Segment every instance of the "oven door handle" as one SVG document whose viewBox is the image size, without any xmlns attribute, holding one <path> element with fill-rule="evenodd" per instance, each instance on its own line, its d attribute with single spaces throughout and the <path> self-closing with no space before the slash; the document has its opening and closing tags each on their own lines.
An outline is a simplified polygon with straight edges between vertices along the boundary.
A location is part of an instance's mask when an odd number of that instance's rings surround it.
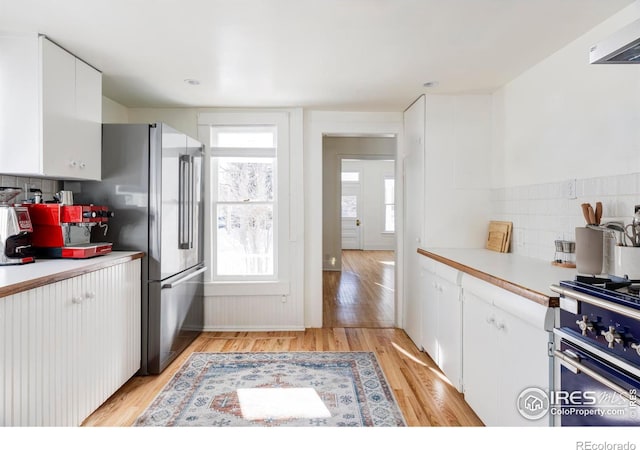
<svg viewBox="0 0 640 450">
<path fill-rule="evenodd" d="M 636 310 L 629 307 L 608 301 L 580 292 L 571 289 L 567 289 L 558 285 L 554 284 L 550 286 L 551 290 L 564 296 L 612 311 L 626 316 L 636 320 L 640 320 L 640 310 Z"/>
<path fill-rule="evenodd" d="M 631 401 L 631 395 L 628 390 L 609 380 L 593 370 L 576 360 L 576 358 L 558 350 L 554 350 L 554 355 L 563 362 L 579 371 L 616 392 L 626 399 Z"/>
</svg>

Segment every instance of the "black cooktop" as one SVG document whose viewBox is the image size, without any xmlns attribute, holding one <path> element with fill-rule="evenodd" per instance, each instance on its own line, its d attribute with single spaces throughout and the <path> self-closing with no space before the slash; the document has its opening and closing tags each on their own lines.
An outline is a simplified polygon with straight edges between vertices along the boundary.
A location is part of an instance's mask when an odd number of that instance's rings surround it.
<svg viewBox="0 0 640 450">
<path fill-rule="evenodd" d="M 561 281 L 559 285 L 574 289 L 579 292 L 585 293 L 593 296 L 627 306 L 636 309 L 640 309 L 640 280 L 629 280 L 625 278 L 615 277 L 605 278 L 589 276 L 577 276 L 575 280 L 571 281 Z"/>
</svg>

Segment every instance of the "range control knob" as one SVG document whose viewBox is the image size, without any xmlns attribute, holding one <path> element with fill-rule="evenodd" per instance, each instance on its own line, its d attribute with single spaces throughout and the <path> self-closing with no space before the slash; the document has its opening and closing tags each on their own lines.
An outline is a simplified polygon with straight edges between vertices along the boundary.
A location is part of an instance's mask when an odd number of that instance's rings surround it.
<svg viewBox="0 0 640 450">
<path fill-rule="evenodd" d="M 96 218 L 97 216 L 97 215 L 96 211 L 86 211 L 82 213 L 84 219 L 85 218 Z"/>
<path fill-rule="evenodd" d="M 640 354 L 640 344 L 636 343 L 631 343 L 630 346 L 632 349 L 636 350 L 639 356 Z"/>
<path fill-rule="evenodd" d="M 616 342 L 617 343 L 623 343 L 621 335 L 617 332 L 615 326 L 609 326 L 609 329 L 606 331 L 602 330 L 601 333 L 604 336 L 609 348 L 614 348 Z"/>
<path fill-rule="evenodd" d="M 582 335 L 586 336 L 588 331 L 589 331 L 593 332 L 594 328 L 594 324 L 588 320 L 588 316 L 584 315 L 583 315 L 581 320 L 577 320 L 576 323 L 579 327 L 582 333 Z"/>
</svg>

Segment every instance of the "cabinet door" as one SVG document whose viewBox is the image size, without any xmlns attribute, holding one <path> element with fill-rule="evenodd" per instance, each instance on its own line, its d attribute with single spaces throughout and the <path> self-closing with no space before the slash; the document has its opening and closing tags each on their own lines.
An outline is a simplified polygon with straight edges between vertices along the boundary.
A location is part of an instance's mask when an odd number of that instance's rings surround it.
<svg viewBox="0 0 640 450">
<path fill-rule="evenodd" d="M 404 242 L 406 275 L 405 282 L 405 300 L 404 323 L 405 329 L 416 345 L 420 347 L 422 339 L 420 333 L 422 312 L 420 304 L 421 300 L 419 292 L 422 284 L 420 274 L 420 263 L 416 257 L 425 258 L 417 254 L 417 248 L 422 245 L 424 213 L 424 97 L 420 97 L 404 114 L 405 146 L 405 154 L 403 162 L 404 180 L 404 226 L 405 238 Z"/>
<path fill-rule="evenodd" d="M 81 419 L 77 403 L 80 396 L 80 378 L 79 369 L 81 310 L 78 303 L 74 302 L 73 292 L 78 288 L 79 278 L 73 278 L 34 289 L 0 299 L 0 317 L 2 321 L 0 350 L 3 366 L 0 376 L 0 424 L 4 426 L 76 426 Z"/>
<path fill-rule="evenodd" d="M 439 346 L 438 359 L 438 365 L 447 377 L 459 391 L 461 390 L 462 378 L 462 313 L 460 293 L 460 288 L 453 283 L 438 277 L 437 284 L 439 293 L 438 302 L 438 315 L 437 319 L 438 327 L 438 342 Z"/>
<path fill-rule="evenodd" d="M 498 384 L 498 410 L 500 414 L 500 425 L 509 426 L 549 426 L 549 416 L 534 421 L 526 419 L 517 411 L 517 399 L 524 390 L 531 387 L 539 388 L 547 392 L 549 388 L 551 360 L 547 353 L 548 333 L 496 307 L 496 321 L 498 344 L 496 365 L 499 369 Z"/>
<path fill-rule="evenodd" d="M 63 177 L 68 176 L 76 160 L 74 142 L 76 130 L 75 91 L 75 57 L 61 48 L 46 39 L 41 38 L 42 52 L 42 146 L 43 170 L 45 175 L 53 177 Z"/>
<path fill-rule="evenodd" d="M 77 58 L 75 64 L 75 102 L 77 123 L 74 136 L 74 158 L 77 162 L 77 172 L 76 176 L 84 179 L 101 180 L 101 162 L 102 80 L 101 73 Z"/>
<path fill-rule="evenodd" d="M 76 297 L 80 299 L 82 310 L 82 347 L 80 371 L 82 375 L 80 382 L 81 396 L 79 400 L 80 421 L 84 420 L 133 375 L 140 366 L 140 261 L 133 261 L 113 266 L 81 276 L 81 284 Z"/>
<path fill-rule="evenodd" d="M 34 174 L 41 173 L 40 146 L 40 95 L 39 91 L 40 81 L 39 73 L 40 57 L 37 37 L 0 32 L 0 116 L 2 124 L 0 131 L 0 157 L 2 173 L 30 173 Z"/>
<path fill-rule="evenodd" d="M 497 358 L 497 340 L 494 326 L 495 320 L 494 307 L 470 292 L 464 290 L 463 297 L 463 340 L 464 396 L 467 402 L 486 425 L 500 425 L 497 415 L 497 400 L 498 394 L 497 375 L 499 368 L 496 364 Z"/>
</svg>

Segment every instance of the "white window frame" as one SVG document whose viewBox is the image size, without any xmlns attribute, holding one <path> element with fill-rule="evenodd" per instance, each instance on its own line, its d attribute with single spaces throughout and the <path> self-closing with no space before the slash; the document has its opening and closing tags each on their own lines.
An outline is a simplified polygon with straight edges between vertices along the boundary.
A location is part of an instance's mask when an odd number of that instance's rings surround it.
<svg viewBox="0 0 640 450">
<path fill-rule="evenodd" d="M 276 111 L 262 112 L 249 110 L 245 111 L 200 113 L 198 117 L 199 129 L 199 137 L 206 142 L 209 152 L 208 163 L 210 168 L 207 179 L 210 183 L 208 195 L 209 201 L 209 247 L 206 257 L 210 269 L 208 273 L 208 284 L 214 284 L 216 295 L 288 295 L 290 267 L 289 261 L 290 191 L 289 169 L 290 159 L 290 126 L 288 113 Z M 211 148 L 211 126 L 276 126 L 277 139 L 276 158 L 274 170 L 276 181 L 274 188 L 274 243 L 274 275 L 216 276 L 216 222 L 213 201 L 217 187 L 212 181 L 216 168 L 214 156 L 250 156 L 257 154 L 262 149 L 240 148 Z"/>
<path fill-rule="evenodd" d="M 386 210 L 388 205 L 394 205 L 394 209 L 396 204 L 395 199 L 396 180 L 394 176 L 385 175 L 383 178 L 383 221 L 382 221 L 384 228 L 383 234 L 395 234 L 395 230 L 396 226 L 395 219 L 394 222 L 394 230 L 387 230 L 386 227 L 387 223 L 386 222 Z M 393 180 L 394 184 L 394 197 L 392 203 L 387 203 L 386 194 L 386 187 L 385 185 L 387 180 Z M 394 213 L 394 219 L 395 217 L 395 211 Z"/>
</svg>

